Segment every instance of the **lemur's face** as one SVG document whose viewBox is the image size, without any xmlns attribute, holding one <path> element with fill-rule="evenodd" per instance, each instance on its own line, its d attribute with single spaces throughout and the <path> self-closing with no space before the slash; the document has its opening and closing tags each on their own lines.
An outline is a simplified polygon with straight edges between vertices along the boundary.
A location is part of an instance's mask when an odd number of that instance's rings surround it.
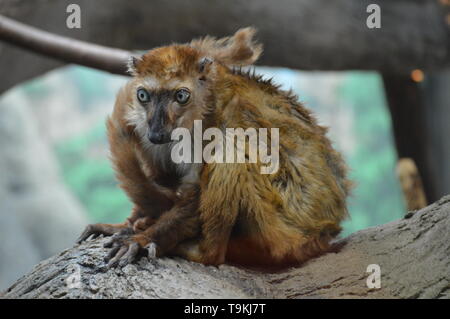
<svg viewBox="0 0 450 319">
<path fill-rule="evenodd" d="M 135 126 L 138 133 L 153 144 L 164 144 L 171 141 L 171 133 L 175 128 L 184 127 L 192 131 L 194 120 L 202 120 L 214 104 L 213 98 L 204 72 L 206 65 L 212 63 L 212 61 L 202 58 L 197 51 L 186 46 L 171 46 L 160 48 L 150 51 L 139 59 L 133 61 L 133 72 L 136 77 L 132 80 L 134 93 L 132 109 L 129 114 L 128 118 L 131 124 Z"/>
<path fill-rule="evenodd" d="M 130 71 L 134 75 L 133 84 L 133 93 L 131 109 L 128 115 L 128 120 L 136 129 L 141 138 L 145 138 L 154 144 L 163 144 L 171 141 L 171 134 L 173 130 L 180 127 L 192 130 L 195 120 L 203 120 L 206 115 L 214 110 L 216 101 L 213 91 L 217 83 L 230 68 L 236 66 L 244 66 L 254 63 L 262 51 L 262 47 L 253 41 L 255 30 L 251 28 L 238 30 L 232 37 L 219 39 L 208 37 L 199 40 L 195 40 L 186 45 L 172 45 L 151 50 L 139 58 L 132 58 L 130 65 Z"/>
</svg>

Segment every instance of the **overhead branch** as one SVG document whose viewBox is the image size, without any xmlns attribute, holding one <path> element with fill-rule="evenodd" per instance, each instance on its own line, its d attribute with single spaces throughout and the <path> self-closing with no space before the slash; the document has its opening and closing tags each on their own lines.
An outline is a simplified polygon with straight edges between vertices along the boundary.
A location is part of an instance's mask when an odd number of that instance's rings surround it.
<svg viewBox="0 0 450 319">
<path fill-rule="evenodd" d="M 105 71 L 116 74 L 127 75 L 126 62 L 130 56 L 130 52 L 123 50 L 99 45 L 62 36 L 44 31 L 13 20 L 0 14 L 0 38 L 1 40 L 28 50 L 69 63 L 73 63 Z"/>
<path fill-rule="evenodd" d="M 446 19 L 450 7 L 437 0 L 377 0 L 381 10 L 381 28 L 370 29 L 366 23 L 368 17 L 367 8 L 373 1 L 369 0 L 279 0 L 215 1 L 206 3 L 202 0 L 157 0 L 150 2 L 146 0 L 135 0 L 132 5 L 126 0 L 77 0 L 82 12 L 82 25 L 80 29 L 69 29 L 66 25 L 66 8 L 71 0 L 52 0 L 36 2 L 25 0 L 0 0 L 0 6 L 2 14 L 59 35 L 112 47 L 132 49 L 147 49 L 174 42 L 186 42 L 196 37 L 207 35 L 220 37 L 232 34 L 241 27 L 252 25 L 258 29 L 258 40 L 264 44 L 264 52 L 258 64 L 305 70 L 375 70 L 387 74 L 409 74 L 414 68 L 429 71 L 438 70 L 450 66 L 450 30 Z M 43 54 L 47 54 L 72 63 L 80 63 L 111 72 L 122 74 L 123 68 L 114 64 L 124 56 L 125 52 L 93 46 L 87 46 L 83 43 L 51 36 L 45 33 L 32 32 L 25 38 L 14 39 L 14 33 L 9 30 L 0 38 Z M 44 72 L 61 64 L 33 56 L 26 52 L 20 52 L 10 46 L 0 44 L 0 70 L 10 75 L 0 81 L 0 93 L 15 84 Z M 43 44 L 35 35 L 45 35 Z"/>
</svg>

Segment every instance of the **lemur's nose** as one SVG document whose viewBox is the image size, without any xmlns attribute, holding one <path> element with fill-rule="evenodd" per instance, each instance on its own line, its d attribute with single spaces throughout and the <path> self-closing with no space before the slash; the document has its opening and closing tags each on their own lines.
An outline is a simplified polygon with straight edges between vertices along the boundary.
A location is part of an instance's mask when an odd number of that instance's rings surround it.
<svg viewBox="0 0 450 319">
<path fill-rule="evenodd" d="M 163 143 L 163 137 L 164 139 L 163 133 L 159 132 L 157 132 L 149 131 L 148 136 L 149 140 L 154 144 L 159 144 Z"/>
</svg>

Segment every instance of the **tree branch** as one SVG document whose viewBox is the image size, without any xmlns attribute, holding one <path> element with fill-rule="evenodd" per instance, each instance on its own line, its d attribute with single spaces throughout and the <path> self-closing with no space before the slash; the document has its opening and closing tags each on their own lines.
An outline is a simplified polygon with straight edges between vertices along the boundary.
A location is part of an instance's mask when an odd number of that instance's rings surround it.
<svg viewBox="0 0 450 319">
<path fill-rule="evenodd" d="M 103 258 L 106 252 L 102 245 L 107 239 L 99 239 L 78 245 L 40 263 L 31 272 L 20 279 L 3 294 L 4 298 L 312 298 L 450 298 L 450 195 L 415 213 L 409 213 L 404 219 L 357 232 L 337 242 L 336 246 L 342 248 L 336 253 L 329 253 L 306 263 L 301 267 L 274 274 L 259 273 L 225 265 L 218 267 L 209 267 L 179 259 L 165 258 L 149 261 L 143 258 L 138 264 L 128 265 L 122 269 L 105 269 Z M 381 272 L 381 289 L 367 288 L 366 281 L 368 276 L 367 267 L 371 264 L 379 264 Z"/>
<path fill-rule="evenodd" d="M 0 15 L 0 39 L 4 41 L 22 48 L 69 63 L 73 63 L 105 71 L 116 74 L 127 75 L 127 71 L 126 64 L 130 56 L 130 52 L 123 50 L 102 46 L 61 36 L 34 28 Z"/>
<path fill-rule="evenodd" d="M 174 42 L 186 42 L 196 37 L 207 35 L 224 36 L 232 34 L 239 28 L 251 25 L 259 30 L 257 37 L 264 45 L 264 53 L 258 64 L 285 67 L 304 70 L 376 70 L 386 74 L 409 74 L 414 68 L 431 71 L 450 66 L 450 30 L 445 18 L 450 8 L 435 0 L 377 0 L 381 10 L 381 29 L 369 29 L 366 24 L 368 5 L 374 1 L 367 0 L 277 0 L 230 0 L 205 4 L 204 0 L 155 0 L 151 2 L 144 0 L 127 1 L 123 0 L 78 0 L 82 14 L 82 29 L 67 29 L 66 24 L 66 8 L 71 0 L 51 0 L 31 3 L 24 0 L 0 0 L 2 14 L 63 36 L 120 48 L 146 49 Z M 0 44 L 0 70 L 9 75 L 0 82 L 0 93 L 15 84 L 49 70 L 57 65 L 54 61 L 47 61 Z M 114 57 L 108 58 L 109 51 L 90 49 L 85 53 L 93 52 L 96 58 L 83 62 L 88 57 L 70 51 L 76 52 L 85 46 L 79 43 L 58 39 L 68 44 L 53 50 L 46 49 L 47 45 L 53 46 L 50 40 L 56 38 L 45 35 L 46 45 L 40 45 L 39 40 L 33 40 L 33 45 L 41 53 L 52 54 L 59 51 L 58 58 L 74 63 L 79 63 L 121 74 L 125 69 L 114 64 L 126 53 L 115 51 Z M 26 41 L 22 40 L 20 45 L 28 45 Z M 39 34 L 34 32 L 30 36 Z"/>
</svg>

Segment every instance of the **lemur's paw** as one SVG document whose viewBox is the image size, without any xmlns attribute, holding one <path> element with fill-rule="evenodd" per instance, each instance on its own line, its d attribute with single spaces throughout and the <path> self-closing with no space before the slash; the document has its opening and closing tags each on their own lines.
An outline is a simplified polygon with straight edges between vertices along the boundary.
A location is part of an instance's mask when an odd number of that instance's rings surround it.
<svg viewBox="0 0 450 319">
<path fill-rule="evenodd" d="M 110 236 L 114 234 L 130 228 L 126 226 L 121 224 L 117 225 L 103 224 L 89 224 L 75 242 L 79 244 L 82 242 L 86 240 L 90 237 L 93 239 L 96 238 L 101 235 L 108 236 Z"/>
<path fill-rule="evenodd" d="M 140 257 L 145 255 L 149 256 L 151 252 L 147 247 L 152 245 L 149 241 L 145 236 L 139 235 L 133 235 L 129 232 L 121 232 L 112 236 L 112 237 L 104 246 L 111 249 L 105 259 L 108 268 L 120 267 L 121 268 L 136 261 Z M 154 254 L 152 255 L 156 255 L 156 248 Z"/>
</svg>

